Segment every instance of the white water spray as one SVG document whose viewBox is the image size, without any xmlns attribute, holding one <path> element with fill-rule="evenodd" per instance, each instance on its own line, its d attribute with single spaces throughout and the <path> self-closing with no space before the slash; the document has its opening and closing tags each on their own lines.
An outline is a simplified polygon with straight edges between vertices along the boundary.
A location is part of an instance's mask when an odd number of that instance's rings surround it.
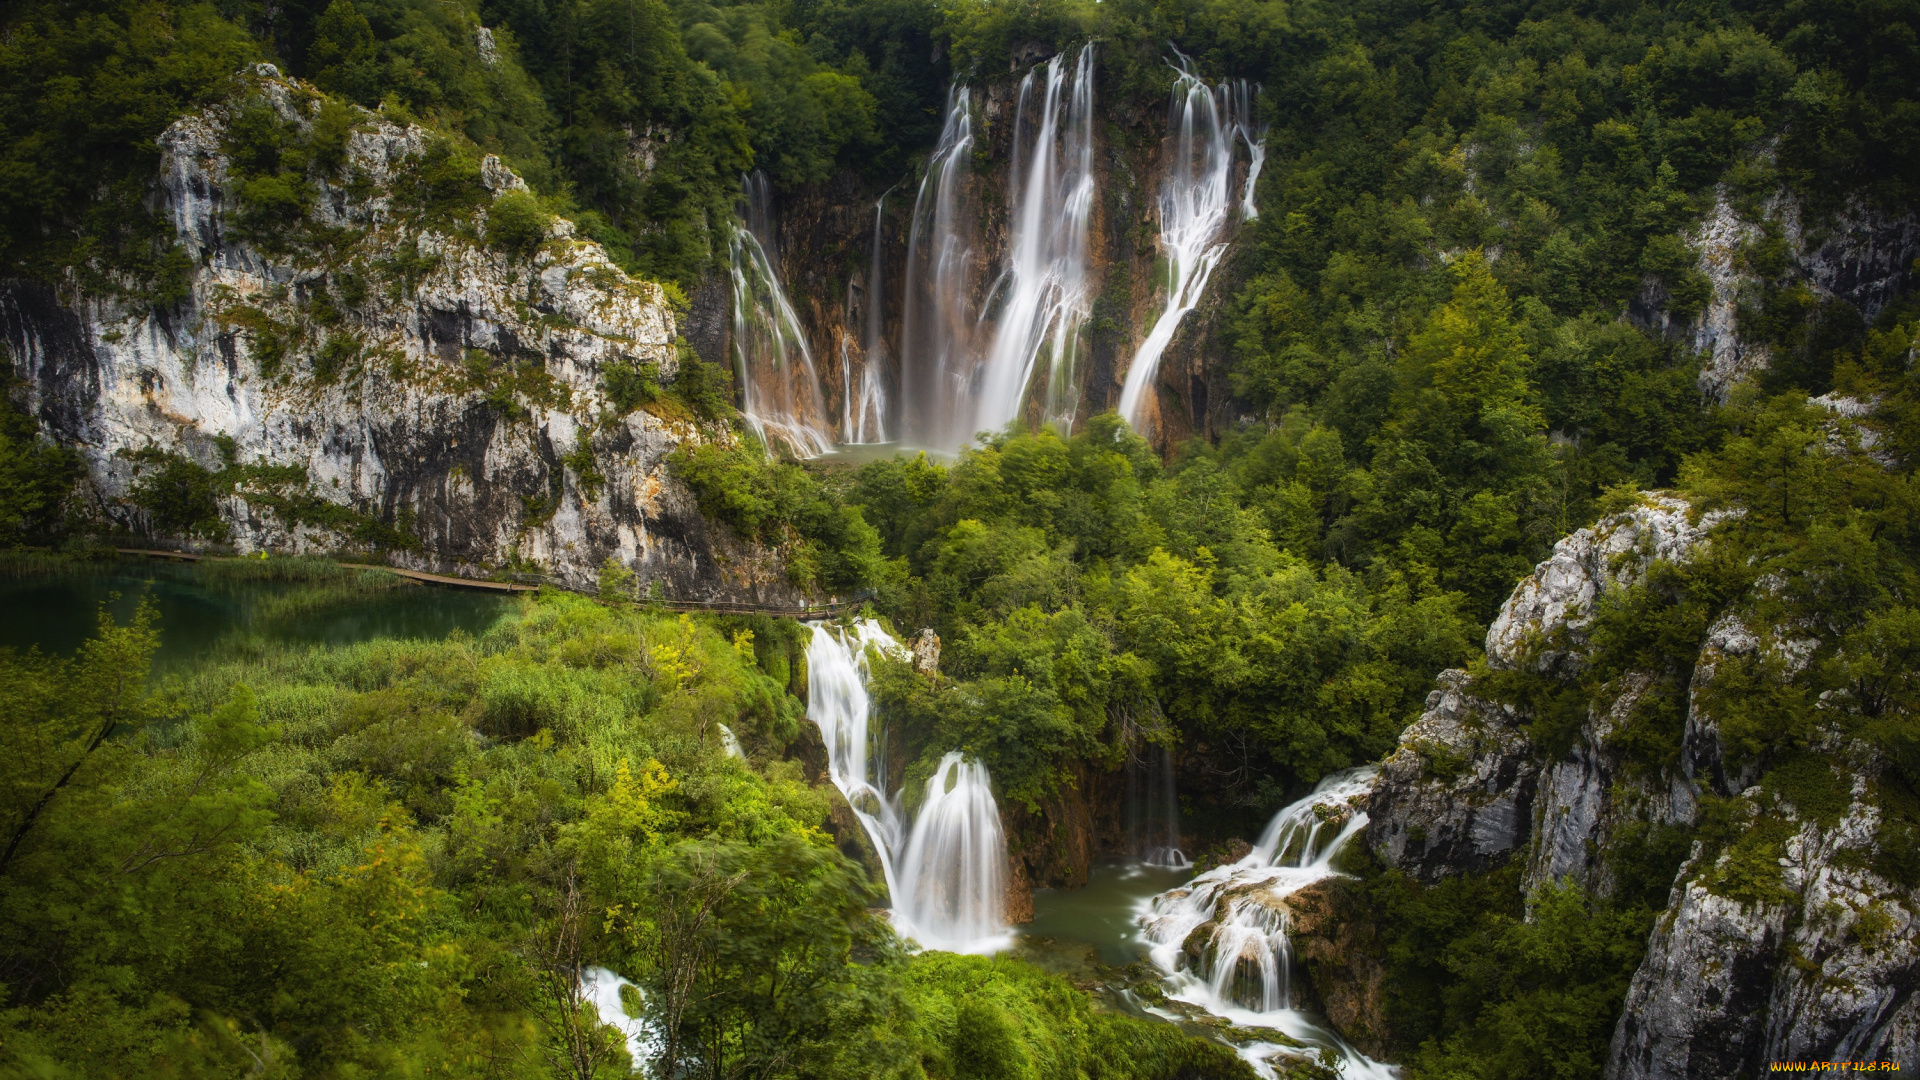
<svg viewBox="0 0 1920 1080">
<path fill-rule="evenodd" d="M 1368 818 L 1352 802 L 1370 789 L 1374 770 L 1370 767 L 1329 776 L 1308 796 L 1284 808 L 1269 824 L 1252 851 L 1239 861 L 1201 874 L 1185 885 L 1151 898 L 1140 918 L 1153 962 L 1166 973 L 1170 996 L 1202 1008 L 1239 1026 L 1273 1028 L 1306 1045 L 1334 1052 L 1344 1076 L 1356 1080 L 1393 1080 L 1395 1068 L 1367 1058 L 1329 1029 L 1295 1008 L 1286 897 L 1337 872 L 1330 865 L 1346 844 L 1364 829 Z M 1241 1051 L 1264 1075 L 1274 1076 L 1270 1060 L 1300 1051 L 1269 1043 L 1253 1043 Z M 1205 945 L 1197 959 L 1186 952 L 1188 940 L 1209 925 Z"/>
<path fill-rule="evenodd" d="M 945 755 L 926 786 L 925 796 L 901 859 L 898 874 L 902 892 L 896 896 L 895 919 L 903 934 L 930 948 L 956 952 L 992 952 L 1011 943 L 1005 917 L 1006 843 L 985 765 L 965 762 L 958 750 Z"/>
<path fill-rule="evenodd" d="M 1019 416 L 1040 359 L 1047 359 L 1046 418 L 1065 429 L 1072 425 L 1079 395 L 1075 378 L 1083 328 L 1089 314 L 1087 239 L 1094 192 L 1092 169 L 1093 45 L 1084 45 L 1069 75 L 1063 54 L 1055 56 L 1046 67 L 1043 88 L 1033 71 L 1023 79 L 1019 92 L 1010 201 L 1012 215 L 1006 264 L 989 297 L 997 332 L 985 361 L 974 421 L 975 430 L 997 430 Z"/>
<path fill-rule="evenodd" d="M 766 445 L 783 444 L 799 457 L 812 457 L 831 451 L 833 442 L 816 367 L 802 327 L 780 281 L 771 218 L 770 186 L 764 174 L 755 173 L 743 179 L 745 224 L 732 226 L 729 245 L 732 292 L 732 334 L 736 378 L 740 382 L 745 420 Z"/>
<path fill-rule="evenodd" d="M 962 404 L 972 400 L 971 340 L 975 325 L 968 303 L 975 287 L 976 259 L 972 245 L 967 193 L 974 144 L 970 89 L 956 83 L 950 90 L 943 129 L 917 194 L 910 227 L 901 336 L 902 435 L 930 447 L 949 450 L 970 438 L 971 411 Z"/>
<path fill-rule="evenodd" d="M 873 620 L 861 620 L 843 631 L 827 623 L 814 623 L 808 649 L 809 714 L 820 728 L 828 754 L 830 778 L 849 803 L 878 854 L 892 902 L 895 929 L 926 947 L 956 952 L 991 952 L 1008 946 L 1011 936 L 1004 917 L 1006 844 L 986 767 L 965 761 L 957 751 L 946 754 L 928 783 L 910 834 L 906 832 L 898 795 L 886 795 L 883 742 L 877 745 L 870 729 L 871 701 L 867 688 L 870 648 L 904 656 L 905 650 Z"/>
<path fill-rule="evenodd" d="M 1252 113 L 1253 90 L 1239 80 L 1211 88 L 1192 71 L 1190 59 L 1175 50 L 1177 75 L 1169 104 L 1168 162 L 1159 197 L 1160 247 L 1168 265 L 1165 307 L 1127 371 L 1118 410 L 1136 429 L 1143 429 L 1149 417 L 1147 399 L 1164 352 L 1185 315 L 1198 306 L 1211 275 L 1227 249 L 1229 227 L 1236 204 L 1243 219 L 1257 216 L 1252 193 L 1265 157 L 1264 130 L 1255 130 Z M 1235 143 L 1244 141 L 1251 157 L 1238 201 L 1232 195 Z"/>
<path fill-rule="evenodd" d="M 957 84 L 950 92 L 945 124 L 917 196 L 910 234 L 902 332 L 903 435 L 930 447 L 952 449 L 982 431 L 998 431 L 1022 415 L 1041 371 L 1045 371 L 1044 419 L 1070 429 L 1078 407 L 1082 334 L 1090 312 L 1088 227 L 1094 201 L 1092 157 L 1094 47 L 1087 45 L 1071 63 L 1063 54 L 1025 75 L 1018 92 L 1009 183 L 1008 242 L 1003 264 L 980 300 L 982 268 L 972 240 L 972 217 L 968 192 L 974 137 L 970 90 Z"/>
<path fill-rule="evenodd" d="M 655 1025 L 646 1016 L 630 1016 L 622 994 L 622 987 L 632 987 L 637 1001 L 644 1002 L 639 988 L 615 972 L 602 967 L 590 967 L 581 972 L 580 979 L 583 994 L 592 1005 L 601 1022 L 621 1032 L 635 1069 L 650 1077 L 654 1061 L 664 1050 L 663 1041 Z"/>
</svg>

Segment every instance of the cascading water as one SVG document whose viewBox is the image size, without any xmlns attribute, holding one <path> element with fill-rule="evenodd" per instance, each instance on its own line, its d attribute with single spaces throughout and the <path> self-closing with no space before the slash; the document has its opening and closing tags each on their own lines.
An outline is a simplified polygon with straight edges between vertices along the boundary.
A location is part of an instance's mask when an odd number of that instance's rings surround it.
<svg viewBox="0 0 1920 1080">
<path fill-rule="evenodd" d="M 886 415 L 888 404 L 885 388 L 886 359 L 884 337 L 884 195 L 877 203 L 870 265 L 864 301 L 864 329 L 858 377 L 854 375 L 844 339 L 842 361 L 843 395 L 842 440 L 849 444 L 887 443 Z"/>
<path fill-rule="evenodd" d="M 1087 44 L 1070 65 L 1063 54 L 1025 76 L 1018 91 L 1009 192 L 1008 242 L 1005 260 L 979 311 L 973 309 L 981 268 L 973 246 L 967 191 L 974 140 L 970 90 L 957 84 L 950 92 L 945 124 L 916 199 L 909 244 L 901 356 L 905 436 L 942 450 L 967 442 L 977 431 L 997 431 L 1021 415 L 1043 359 L 1046 372 L 1045 418 L 1071 428 L 1079 400 L 1078 363 L 1089 309 L 1088 226 L 1094 200 L 1092 161 L 1093 47 Z"/>
<path fill-rule="evenodd" d="M 972 366 L 969 361 L 974 321 L 966 299 L 974 293 L 976 268 L 966 196 L 974 146 L 970 89 L 957 83 L 950 89 L 944 126 L 917 195 L 910 226 L 901 335 L 902 435 L 930 447 L 948 449 L 970 438 L 971 413 L 956 404 L 972 400 Z"/>
<path fill-rule="evenodd" d="M 1329 776 L 1309 796 L 1284 808 L 1269 824 L 1252 851 L 1238 862 L 1213 869 L 1148 901 L 1140 918 L 1153 962 L 1166 973 L 1170 997 L 1197 1006 L 1238 1026 L 1271 1028 L 1317 1050 L 1330 1050 L 1339 1060 L 1342 1073 L 1353 1080 L 1389 1080 L 1397 1075 L 1395 1068 L 1366 1058 L 1334 1033 L 1294 1007 L 1286 896 L 1337 873 L 1330 865 L 1345 845 L 1364 829 L 1368 817 L 1352 803 L 1372 786 L 1372 767 Z M 1300 1050 L 1258 1041 L 1240 1049 L 1263 1075 L 1274 1076 L 1270 1061 Z M 1185 951 L 1196 932 L 1208 927 L 1205 945 L 1197 959 Z"/>
<path fill-rule="evenodd" d="M 1168 265 L 1165 307 L 1129 367 L 1121 393 L 1118 412 L 1139 430 L 1149 419 L 1147 399 L 1164 352 L 1184 316 L 1198 305 L 1209 279 L 1226 250 L 1229 224 L 1236 206 L 1244 219 L 1256 216 L 1252 192 L 1265 156 L 1264 131 L 1254 128 L 1252 88 L 1240 80 L 1211 88 L 1192 71 L 1190 59 L 1175 50 L 1177 75 L 1169 104 L 1168 162 L 1159 197 L 1160 247 Z M 1245 142 L 1250 160 L 1238 201 L 1232 195 L 1235 143 Z"/>
<path fill-rule="evenodd" d="M 832 450 L 833 440 L 816 368 L 806 336 L 780 282 L 776 246 L 772 228 L 770 186 L 764 174 L 754 173 L 743 179 L 744 223 L 732 227 L 729 244 L 732 285 L 732 334 L 736 377 L 741 387 L 743 413 L 749 425 L 769 448 L 778 441 L 800 457 L 818 456 Z"/>
<path fill-rule="evenodd" d="M 581 988 L 586 999 L 593 1007 L 602 1023 L 613 1027 L 623 1035 L 634 1069 L 650 1077 L 655 1059 L 664 1051 L 663 1040 L 653 1021 L 644 1015 L 630 1016 L 622 994 L 622 988 L 632 988 L 637 1003 L 644 1006 L 644 999 L 639 988 L 615 972 L 602 967 L 588 967 L 580 973 Z"/>
<path fill-rule="evenodd" d="M 1005 947 L 1011 941 L 1004 914 L 1006 844 L 987 769 L 955 752 L 946 754 L 930 779 L 910 833 L 906 832 L 898 797 L 885 794 L 884 756 L 874 752 L 869 691 L 869 648 L 904 655 L 904 648 L 873 620 L 862 620 L 843 630 L 825 623 L 814 623 L 808 649 L 809 714 L 820 728 L 828 754 L 830 779 L 846 798 L 878 854 L 893 904 L 893 922 L 900 934 L 930 948 L 959 952 L 991 952 Z"/>
<path fill-rule="evenodd" d="M 1092 169 L 1093 45 L 1082 46 L 1071 76 L 1060 54 L 1046 66 L 1043 89 L 1032 71 L 1023 80 L 1019 91 L 1010 200 L 1009 244 L 1006 264 L 989 297 L 996 333 L 985 362 L 974 419 L 975 430 L 997 430 L 1019 416 L 1040 357 L 1048 359 L 1047 419 L 1070 429 L 1079 393 L 1075 380 L 1080 334 L 1089 314 L 1087 239 L 1094 192 Z"/>
<path fill-rule="evenodd" d="M 926 785 L 925 796 L 899 864 L 898 877 L 902 891 L 895 898 L 895 919 L 902 932 L 927 947 L 957 952 L 990 951 L 1008 944 L 1004 907 L 1006 880 L 1006 843 L 985 765 L 965 762 L 958 751 L 947 753 Z"/>
<path fill-rule="evenodd" d="M 1130 848 L 1133 854 L 1148 866 L 1176 869 L 1188 868 L 1191 863 L 1181 847 L 1177 793 L 1174 780 L 1171 749 L 1149 745 L 1138 745 L 1128 758 L 1126 814 Z"/>
</svg>

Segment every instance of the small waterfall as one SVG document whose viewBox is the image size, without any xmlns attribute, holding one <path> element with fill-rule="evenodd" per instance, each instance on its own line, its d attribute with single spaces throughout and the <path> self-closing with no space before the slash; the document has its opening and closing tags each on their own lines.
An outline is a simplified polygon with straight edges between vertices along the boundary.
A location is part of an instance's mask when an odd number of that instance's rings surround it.
<svg viewBox="0 0 1920 1080">
<path fill-rule="evenodd" d="M 623 987 L 632 987 L 637 1001 L 644 1006 L 640 988 L 611 970 L 601 967 L 588 967 L 580 973 L 581 989 L 602 1023 L 613 1027 L 622 1034 L 635 1070 L 650 1077 L 657 1057 L 664 1052 L 663 1040 L 654 1023 L 646 1016 L 630 1017 L 621 991 Z"/>
<path fill-rule="evenodd" d="M 1006 842 L 985 766 L 965 762 L 958 751 L 946 753 L 930 780 L 898 869 L 902 893 L 896 897 L 895 919 L 902 932 L 928 947 L 958 952 L 981 951 L 984 944 L 999 946 L 1007 931 L 1004 913 L 1006 878 Z"/>
<path fill-rule="evenodd" d="M 1243 219 L 1256 216 L 1252 193 L 1265 157 L 1264 129 L 1256 130 L 1252 113 L 1254 90 L 1241 80 L 1211 88 L 1193 72 L 1190 59 L 1174 49 L 1176 77 L 1169 106 L 1168 162 L 1158 201 L 1160 247 L 1169 264 L 1165 307 L 1127 371 L 1118 410 L 1138 430 L 1149 420 L 1146 402 L 1163 354 L 1184 316 L 1198 306 L 1211 274 L 1227 249 L 1229 221 L 1237 204 Z M 1231 193 L 1235 142 L 1245 142 L 1251 157 L 1238 201 Z"/>
<path fill-rule="evenodd" d="M 975 320 L 968 305 L 976 284 L 976 263 L 966 198 L 974 145 L 970 89 L 957 83 L 950 89 L 943 129 L 917 193 L 910 227 L 901 336 L 902 435 L 932 448 L 951 449 L 971 438 L 972 412 L 961 404 L 973 400 L 971 346 Z"/>
<path fill-rule="evenodd" d="M 1171 748 L 1138 745 L 1127 759 L 1127 824 L 1131 852 L 1149 866 L 1180 869 L 1190 866 L 1191 862 L 1181 848 L 1177 791 L 1174 780 Z"/>
<path fill-rule="evenodd" d="M 1094 191 L 1092 170 L 1093 44 L 1083 46 L 1069 76 L 1063 55 L 1057 55 L 1046 65 L 1043 89 L 1032 70 L 1022 81 L 1018 96 L 1010 197 L 1009 247 L 1005 265 L 989 296 L 997 332 L 985 362 L 974 419 L 975 430 L 997 430 L 1019 416 L 1040 358 L 1048 360 L 1046 419 L 1070 429 L 1079 395 L 1075 379 L 1082 329 L 1089 315 L 1087 238 Z"/>
<path fill-rule="evenodd" d="M 827 751 L 831 780 L 846 798 L 879 855 L 892 903 L 895 929 L 926 947 L 957 952 L 990 952 L 1006 946 L 1009 937 L 1004 915 L 1006 844 L 987 768 L 979 763 L 967 763 L 958 751 L 946 753 L 929 781 L 910 833 L 906 832 L 898 797 L 886 795 L 883 761 L 870 730 L 869 648 L 904 655 L 905 649 L 873 620 L 862 620 L 843 631 L 826 623 L 813 623 L 808 658 L 809 714 L 820 728 Z"/>
<path fill-rule="evenodd" d="M 1313 1018 L 1295 1009 L 1287 896 L 1337 873 L 1330 864 L 1343 848 L 1366 827 L 1367 816 L 1351 802 L 1371 788 L 1374 770 L 1371 766 L 1327 777 L 1311 794 L 1279 811 L 1246 858 L 1196 876 L 1188 884 L 1153 897 L 1140 918 L 1153 962 L 1166 973 L 1170 996 L 1200 1007 L 1239 1026 L 1272 1028 L 1312 1047 L 1330 1049 L 1340 1058 L 1343 1075 L 1356 1080 L 1388 1080 L 1396 1075 L 1394 1068 L 1368 1059 Z M 1253 1043 L 1241 1051 L 1264 1075 L 1272 1076 L 1271 1058 L 1300 1052 L 1269 1043 Z M 1210 926 L 1198 959 L 1185 951 L 1196 932 Z"/>
<path fill-rule="evenodd" d="M 816 367 L 801 324 L 781 284 L 771 213 L 771 187 L 763 174 L 756 172 L 743 179 L 744 224 L 733 225 L 728 244 L 732 285 L 732 329 L 734 361 L 747 423 L 770 449 L 778 441 L 799 457 L 812 457 L 831 451 L 833 442 Z"/>
</svg>

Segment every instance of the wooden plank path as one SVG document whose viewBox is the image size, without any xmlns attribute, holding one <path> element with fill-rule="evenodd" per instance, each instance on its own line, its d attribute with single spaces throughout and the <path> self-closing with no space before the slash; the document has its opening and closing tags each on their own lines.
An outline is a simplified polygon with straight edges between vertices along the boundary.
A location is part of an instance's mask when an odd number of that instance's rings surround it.
<svg viewBox="0 0 1920 1080">
<path fill-rule="evenodd" d="M 808 619 L 827 618 L 855 608 L 861 601 L 835 601 L 799 608 L 743 602 L 659 599 L 638 601 L 643 604 L 683 613 L 756 614 L 779 618 Z M 417 582 L 463 588 L 512 593 L 537 591 L 541 586 L 517 582 L 501 582 L 436 574 L 376 564 L 339 563 L 344 568 L 386 572 Z M 150 549 L 116 548 L 119 553 L 194 562 L 224 558 L 176 551 Z"/>
<path fill-rule="evenodd" d="M 509 592 L 531 592 L 538 591 L 539 586 L 520 583 L 502 582 L 435 574 L 375 564 L 358 564 L 340 563 L 341 567 L 391 573 L 407 579 L 421 582 L 467 588 Z"/>
</svg>

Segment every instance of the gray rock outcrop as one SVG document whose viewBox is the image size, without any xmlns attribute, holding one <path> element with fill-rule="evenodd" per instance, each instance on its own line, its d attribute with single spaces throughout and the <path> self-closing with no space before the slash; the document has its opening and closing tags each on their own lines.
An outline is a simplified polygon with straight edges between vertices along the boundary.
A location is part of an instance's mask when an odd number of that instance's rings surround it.
<svg viewBox="0 0 1920 1080">
<path fill-rule="evenodd" d="M 1795 805 L 1794 788 L 1760 775 L 1758 764 L 1725 743 L 1706 688 L 1733 658 L 1766 658 L 1790 672 L 1810 663 L 1820 643 L 1811 628 L 1766 621 L 1757 614 L 1782 583 L 1769 575 L 1724 610 L 1708 629 L 1698 655 L 1671 672 L 1627 672 L 1611 680 L 1564 745 L 1544 747 L 1531 738 L 1520 711 L 1477 695 L 1466 672 L 1444 672 L 1422 715 L 1382 766 L 1368 806 L 1367 840 L 1379 859 L 1426 882 L 1522 859 L 1524 888 L 1570 879 L 1604 897 L 1621 886 L 1612 858 L 1623 838 L 1665 828 L 1679 836 L 1701 824 L 1708 800 L 1734 821 L 1738 839 L 1713 845 L 1696 840 L 1673 882 L 1626 997 L 1606 1068 L 1607 1080 L 1728 1080 L 1765 1071 L 1768 1061 L 1920 1061 L 1920 933 L 1913 896 L 1879 869 L 1877 784 L 1885 763 L 1835 728 L 1797 764 L 1826 795 L 1823 805 Z M 1566 538 L 1514 592 L 1487 633 L 1488 669 L 1565 679 L 1583 670 L 1593 612 L 1610 594 L 1645 580 L 1657 559 L 1680 564 L 1698 556 L 1719 521 L 1670 496 L 1655 496 Z M 1685 715 L 1677 758 L 1657 769 L 1627 759 L 1614 737 L 1653 693 L 1677 694 Z"/>
<path fill-rule="evenodd" d="M 340 170 L 317 185 L 306 224 L 327 242 L 263 246 L 234 225 L 238 179 L 227 150 L 228 127 L 244 108 L 264 104 L 292 131 L 310 131 L 321 109 L 318 95 L 262 66 L 230 103 L 191 113 L 165 131 L 153 200 L 191 264 L 186 298 L 167 306 L 19 281 L 0 282 L 0 336 L 32 390 L 34 407 L 50 434 L 83 453 L 94 511 L 116 528 L 146 535 L 156 530 L 132 500 L 145 456 L 176 454 L 207 468 L 278 466 L 273 491 L 242 481 L 220 500 L 220 517 L 234 549 L 297 552 L 359 546 L 368 528 L 384 529 L 394 561 L 420 569 L 476 573 L 505 568 L 536 570 L 569 587 L 590 588 L 607 560 L 634 571 L 639 588 L 666 597 L 792 601 L 797 594 L 773 553 L 744 545 L 702 518 L 692 494 L 668 470 L 666 456 L 681 445 L 732 438 L 728 430 L 664 410 L 614 413 L 602 384 L 606 371 L 622 365 L 669 383 L 676 372 L 675 317 L 658 285 L 630 278 L 564 220 L 553 220 L 534 253 L 508 254 L 483 241 L 492 199 L 454 220 L 418 213 L 422 163 L 435 151 L 428 131 L 359 111 Z M 526 186 L 495 158 L 484 159 L 479 180 L 495 199 Z"/>
</svg>

